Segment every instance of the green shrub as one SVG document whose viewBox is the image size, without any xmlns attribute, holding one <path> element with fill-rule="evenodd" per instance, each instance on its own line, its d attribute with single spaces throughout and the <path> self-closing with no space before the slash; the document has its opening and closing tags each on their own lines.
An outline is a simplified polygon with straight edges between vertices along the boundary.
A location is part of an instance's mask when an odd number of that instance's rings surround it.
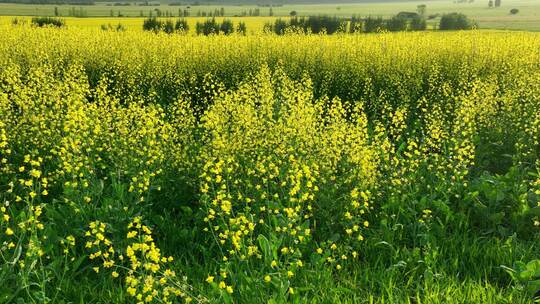
<svg viewBox="0 0 540 304">
<path fill-rule="evenodd" d="M 237 32 L 238 33 L 242 35 L 246 35 L 247 31 L 247 28 L 245 23 L 243 22 L 239 22 L 239 23 L 236 30 Z"/>
<path fill-rule="evenodd" d="M 401 31 L 405 31 L 407 28 L 407 19 L 404 18 L 399 16 L 394 16 L 386 22 L 388 30 L 394 32 Z"/>
<path fill-rule="evenodd" d="M 28 22 L 26 20 L 17 18 L 15 18 L 11 20 L 11 24 L 14 26 L 20 25 L 24 25 Z"/>
<path fill-rule="evenodd" d="M 175 24 L 170 20 L 168 20 L 163 23 L 162 29 L 165 33 L 170 34 L 174 33 L 175 29 Z"/>
<path fill-rule="evenodd" d="M 227 19 L 222 22 L 219 27 L 220 30 L 219 31 L 224 34 L 227 35 L 232 34 L 234 31 L 234 25 L 232 21 Z"/>
<path fill-rule="evenodd" d="M 440 30 L 467 30 L 474 29 L 475 25 L 466 15 L 459 13 L 450 13 L 442 16 L 439 27 Z"/>
<path fill-rule="evenodd" d="M 143 30 L 146 31 L 153 31 L 157 33 L 158 32 L 161 30 L 162 22 L 158 21 L 156 17 L 152 17 L 144 20 L 143 25 Z"/>
<path fill-rule="evenodd" d="M 61 27 L 65 26 L 65 22 L 63 19 L 48 17 L 34 17 L 31 22 L 33 26 L 41 27 L 48 26 L 57 27 Z"/>
<path fill-rule="evenodd" d="M 362 19 L 358 17 L 354 16 L 351 19 L 349 26 L 349 32 L 352 33 L 362 32 L 363 28 L 363 23 L 364 23 Z"/>
<path fill-rule="evenodd" d="M 219 33 L 220 25 L 216 22 L 215 17 L 211 19 L 207 20 L 202 23 L 197 22 L 196 27 L 196 31 L 198 35 L 204 35 L 217 34 Z"/>
<path fill-rule="evenodd" d="M 189 27 L 188 22 L 184 19 L 178 19 L 175 24 L 175 30 L 178 32 L 187 32 L 189 31 Z"/>
<path fill-rule="evenodd" d="M 384 20 L 380 17 L 375 18 L 370 16 L 371 17 L 366 18 L 364 22 L 364 32 L 368 33 L 379 32 L 385 30 L 386 30 L 386 24 Z"/>
<path fill-rule="evenodd" d="M 410 26 L 410 30 L 415 31 L 422 31 L 427 29 L 427 23 L 425 19 L 421 17 L 418 17 L 411 19 Z"/>
<path fill-rule="evenodd" d="M 181 33 L 188 32 L 189 28 L 187 21 L 183 19 L 178 19 L 174 24 L 172 20 L 163 21 L 157 20 L 156 16 L 144 20 L 143 25 L 143 31 L 152 31 L 156 33 L 162 31 L 168 34 L 171 34 L 176 32 Z"/>
</svg>

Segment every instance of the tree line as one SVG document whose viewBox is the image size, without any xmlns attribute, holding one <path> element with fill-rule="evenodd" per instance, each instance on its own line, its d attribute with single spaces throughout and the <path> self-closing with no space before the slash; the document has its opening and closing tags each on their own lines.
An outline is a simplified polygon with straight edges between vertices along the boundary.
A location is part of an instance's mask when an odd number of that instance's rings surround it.
<svg viewBox="0 0 540 304">
<path fill-rule="evenodd" d="M 236 25 L 230 20 L 226 19 L 221 22 L 215 21 L 217 19 L 213 18 L 201 22 L 197 22 L 195 28 L 197 35 L 205 35 L 218 34 L 229 35 L 235 33 L 245 35 L 247 30 L 246 24 L 244 22 L 240 22 Z M 176 33 L 187 33 L 189 30 L 189 23 L 184 19 L 179 19 L 174 22 L 171 20 L 159 20 L 154 17 L 148 18 L 143 22 L 143 30 L 155 32 L 155 33 L 162 32 L 169 34 Z"/>
<path fill-rule="evenodd" d="M 281 35 L 289 32 L 312 33 L 314 34 L 325 33 L 330 35 L 336 33 L 369 33 L 389 31 L 389 32 L 410 31 L 422 31 L 427 30 L 427 22 L 425 18 L 418 14 L 414 13 L 401 13 L 397 15 L 387 19 L 380 17 L 374 17 L 370 16 L 365 18 L 354 16 L 350 18 L 344 18 L 332 16 L 321 16 L 299 17 L 294 16 L 289 19 L 284 19 L 278 18 L 272 23 L 265 24 L 264 29 L 265 32 Z M 469 30 L 478 26 L 464 14 L 456 13 L 450 13 L 442 16 L 438 26 L 439 30 Z"/>
</svg>

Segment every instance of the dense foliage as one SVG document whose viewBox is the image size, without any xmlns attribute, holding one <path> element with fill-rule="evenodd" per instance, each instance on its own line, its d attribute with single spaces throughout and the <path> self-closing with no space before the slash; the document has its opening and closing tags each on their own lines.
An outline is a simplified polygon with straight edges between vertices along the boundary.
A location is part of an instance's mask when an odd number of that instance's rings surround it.
<svg viewBox="0 0 540 304">
<path fill-rule="evenodd" d="M 31 24 L 38 27 L 50 26 L 57 27 L 61 27 L 65 26 L 65 22 L 63 19 L 50 17 L 35 17 L 31 19 Z"/>
<path fill-rule="evenodd" d="M 173 21 L 169 19 L 165 20 L 160 20 L 154 17 L 152 18 L 148 18 L 144 20 L 143 25 L 143 31 L 151 31 L 155 33 L 164 32 L 168 34 L 177 33 L 186 33 L 189 31 L 189 27 L 188 22 L 184 19 L 177 19 L 173 24 Z"/>
<path fill-rule="evenodd" d="M 535 33 L 398 33 L 324 36 L 312 35 L 191 36 L 93 30 L 16 27 L 1 27 L 0 59 L 0 302 L 154 303 L 203 302 L 220 303 L 362 303 L 366 302 L 403 303 L 527 303 L 536 290 L 540 234 L 540 36 Z"/>
<path fill-rule="evenodd" d="M 204 22 L 197 22 L 196 27 L 196 33 L 199 35 L 206 35 L 204 36 L 221 34 L 224 35 L 228 35 L 232 34 L 236 32 L 244 34 L 246 33 L 246 27 L 245 23 L 241 22 L 237 25 L 236 30 L 234 24 L 230 19 L 226 19 L 221 22 L 217 22 L 215 18 L 205 20 Z"/>
<path fill-rule="evenodd" d="M 468 17 L 463 14 L 459 13 L 451 13 L 447 14 L 444 14 L 441 18 L 439 26 L 439 30 L 469 30 L 476 27 L 475 23 L 468 18 Z"/>
<path fill-rule="evenodd" d="M 412 31 L 419 31 L 427 29 L 427 24 L 425 19 L 419 16 L 408 18 L 401 16 L 395 16 L 389 19 L 384 19 L 381 17 L 370 17 L 363 18 L 355 16 L 348 18 L 331 17 L 322 15 L 324 16 L 294 17 L 287 19 L 278 18 L 272 23 L 266 24 L 264 28 L 265 32 L 272 32 L 279 35 L 283 35 L 287 33 L 304 33 L 318 34 L 323 33 L 331 35 L 337 33 L 373 33 L 387 31 L 395 32 L 411 30 Z"/>
</svg>

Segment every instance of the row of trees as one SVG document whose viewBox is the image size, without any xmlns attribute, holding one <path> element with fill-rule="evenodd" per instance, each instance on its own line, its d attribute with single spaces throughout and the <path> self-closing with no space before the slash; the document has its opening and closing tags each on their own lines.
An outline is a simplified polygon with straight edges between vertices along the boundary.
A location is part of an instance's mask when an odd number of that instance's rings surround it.
<svg viewBox="0 0 540 304">
<path fill-rule="evenodd" d="M 169 34 L 176 33 L 186 33 L 189 29 L 189 25 L 185 19 L 179 19 L 174 22 L 170 20 L 161 21 L 154 17 L 144 20 L 143 25 L 143 31 L 151 31 L 156 33 L 160 32 L 164 32 Z"/>
<path fill-rule="evenodd" d="M 245 35 L 247 31 L 246 23 L 240 21 L 236 27 L 232 21 L 227 19 L 220 23 L 215 20 L 215 18 L 207 20 L 203 22 L 197 22 L 196 27 L 196 34 L 201 35 L 222 34 L 227 35 L 237 32 L 235 33 Z"/>
<path fill-rule="evenodd" d="M 265 26 L 265 32 L 271 32 L 282 35 L 288 32 L 299 32 L 319 34 L 320 33 L 332 34 L 337 33 L 358 33 L 362 32 L 366 33 L 386 31 L 405 31 L 409 30 L 414 31 L 426 30 L 427 26 L 426 20 L 417 15 L 411 18 L 400 16 L 395 16 L 389 19 L 384 19 L 381 17 L 373 17 L 361 18 L 355 16 L 349 19 L 326 16 L 294 17 L 288 20 L 278 19 L 273 23 L 267 23 Z"/>
<path fill-rule="evenodd" d="M 264 28 L 265 32 L 271 32 L 282 35 L 288 32 L 298 32 L 319 34 L 320 33 L 332 34 L 337 33 L 368 33 L 388 31 L 392 32 L 407 31 L 423 31 L 427 29 L 427 23 L 425 18 L 418 14 L 414 13 L 401 13 L 389 19 L 384 19 L 381 17 L 372 17 L 362 18 L 355 16 L 349 19 L 328 16 L 294 17 L 287 20 L 278 19 L 273 23 L 267 23 Z M 463 14 L 457 13 L 450 13 L 442 16 L 439 25 L 439 30 L 469 30 L 478 26 Z"/>
<path fill-rule="evenodd" d="M 196 34 L 201 35 L 221 34 L 228 35 L 234 33 L 238 33 L 244 35 L 246 34 L 247 28 L 244 22 L 240 22 L 235 26 L 231 20 L 223 20 L 223 22 L 217 22 L 215 18 L 213 18 L 205 21 L 196 23 Z M 189 30 L 189 23 L 184 19 L 179 19 L 174 22 L 171 20 L 159 20 L 154 17 L 146 19 L 143 23 L 143 30 L 155 32 L 155 33 L 162 32 L 169 34 L 176 33 L 187 33 Z"/>
</svg>

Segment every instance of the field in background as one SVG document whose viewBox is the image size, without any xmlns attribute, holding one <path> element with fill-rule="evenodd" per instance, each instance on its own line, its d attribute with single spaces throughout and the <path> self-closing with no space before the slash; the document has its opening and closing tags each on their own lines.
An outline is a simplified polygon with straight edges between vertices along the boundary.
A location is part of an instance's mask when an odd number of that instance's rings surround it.
<svg viewBox="0 0 540 304">
<path fill-rule="evenodd" d="M 107 17 L 92 17 L 88 18 L 66 17 L 64 18 L 68 27 L 87 28 L 99 28 L 103 25 L 111 24 L 112 27 L 121 24 L 126 30 L 135 31 L 142 31 L 142 26 L 145 18 L 135 17 L 117 17 L 113 18 Z M 220 22 L 224 19 L 229 19 L 234 22 L 235 26 L 240 22 L 246 23 L 247 30 L 248 34 L 261 33 L 265 24 L 269 22 L 273 22 L 277 17 L 218 17 L 215 19 Z M 204 17 L 189 17 L 187 19 L 191 33 L 195 33 L 195 27 L 197 22 L 203 22 L 209 18 Z M 0 16 L 0 25 L 9 25 L 14 18 L 30 22 L 31 17 L 26 17 Z M 163 20 L 167 18 L 159 18 Z"/>
<path fill-rule="evenodd" d="M 296 11 L 300 16 L 319 15 L 323 14 L 347 17 L 352 15 L 369 16 L 367 15 L 388 17 L 403 11 L 415 11 L 418 4 L 427 4 L 427 15 L 442 14 L 450 12 L 461 12 L 476 20 L 481 28 L 492 29 L 528 30 L 536 31 L 540 30 L 540 1 L 532 0 L 504 0 L 499 8 L 488 8 L 487 1 L 477 1 L 470 3 L 454 3 L 450 1 L 422 1 L 379 3 L 345 4 L 287 5 L 272 8 L 274 16 L 288 16 L 291 11 Z M 186 10 L 187 6 L 171 6 L 164 4 L 157 6 L 111 6 L 103 3 L 91 6 L 75 6 L 76 10 L 82 9 L 88 17 L 107 17 L 113 20 L 69 21 L 67 25 L 71 24 L 84 26 L 105 23 L 121 23 L 129 26 L 142 24 L 141 20 L 134 21 L 117 17 L 119 13 L 125 17 L 132 17 L 149 16 L 151 10 L 155 17 L 155 9 L 178 16 L 179 9 Z M 1 3 L 0 8 L 0 15 L 9 16 L 27 16 L 44 15 L 53 16 L 56 6 L 61 16 L 67 16 L 74 7 L 67 5 L 37 5 L 9 4 Z M 228 17 L 239 16 L 244 12 L 252 11 L 258 8 L 262 17 L 269 17 L 270 9 L 266 7 L 244 6 L 223 6 Z M 196 17 L 198 11 L 205 12 L 213 12 L 219 10 L 222 6 L 191 6 L 189 10 L 192 17 Z M 265 23 L 258 17 L 245 17 L 246 23 L 251 23 L 250 19 L 255 19 L 254 24 Z M 515 16 L 509 13 L 512 8 L 516 8 L 521 11 Z"/>
</svg>

